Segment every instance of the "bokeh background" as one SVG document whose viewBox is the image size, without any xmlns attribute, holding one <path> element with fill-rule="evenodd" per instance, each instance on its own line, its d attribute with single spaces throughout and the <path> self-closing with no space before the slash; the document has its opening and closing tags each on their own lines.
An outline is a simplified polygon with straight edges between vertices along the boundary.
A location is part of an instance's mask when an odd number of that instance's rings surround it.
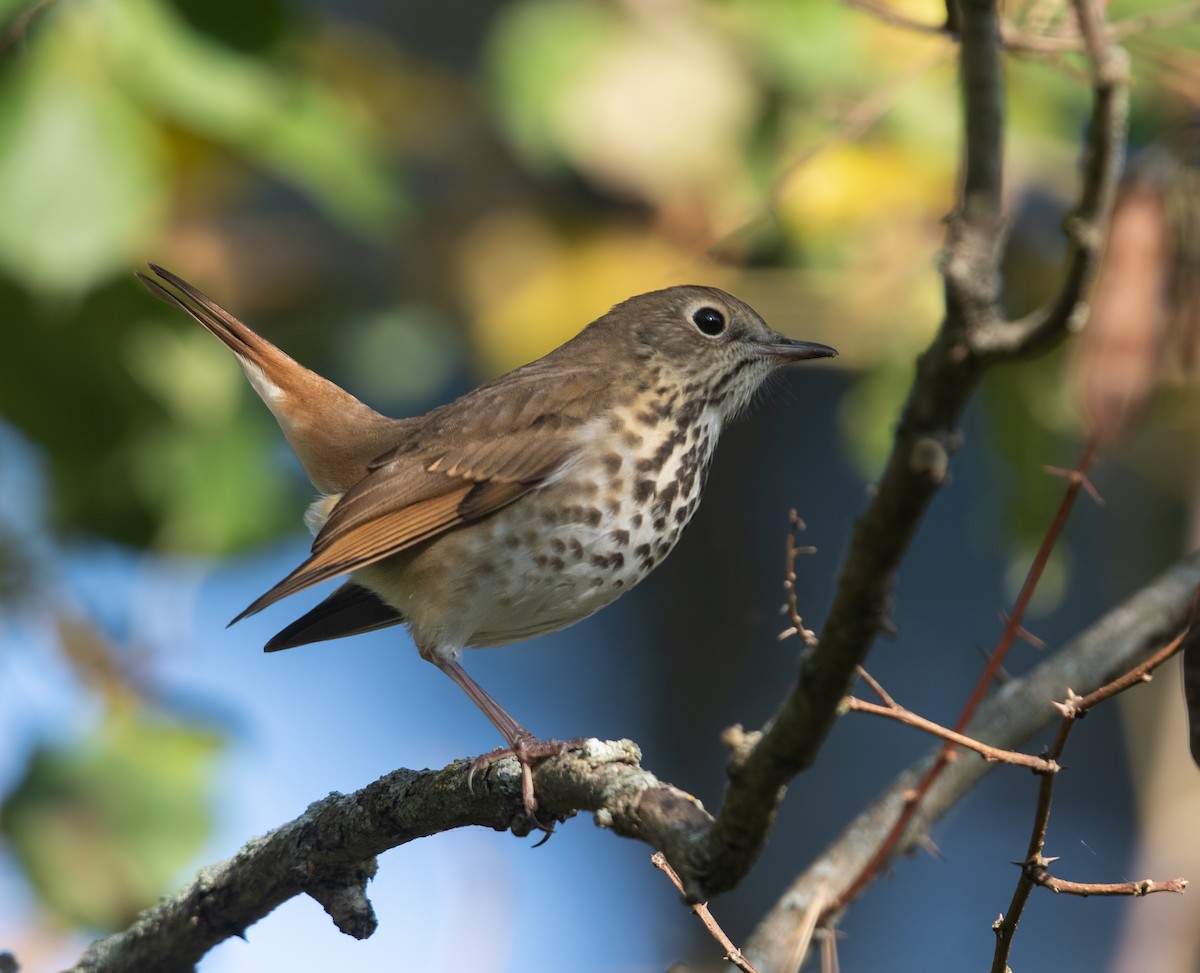
<svg viewBox="0 0 1200 973">
<path fill-rule="evenodd" d="M 298 358 L 391 415 L 417 414 L 550 349 L 629 294 L 679 282 L 717 283 L 751 302 L 781 332 L 838 346 L 836 365 L 792 369 L 724 441 L 700 513 L 668 563 L 620 603 L 566 632 L 466 660 L 475 677 L 538 734 L 637 739 L 650 769 L 718 807 L 723 781 L 722 727 L 766 720 L 796 671 L 798 640 L 778 641 L 787 509 L 797 507 L 818 550 L 798 564 L 801 610 L 818 631 L 851 522 L 883 460 L 915 358 L 941 316 L 937 261 L 959 153 L 953 44 L 828 0 L 470 0 L 392 4 L 355 0 L 0 0 L 0 940 L 30 972 L 68 967 L 87 943 L 331 790 L 354 790 L 397 766 L 436 766 L 495 747 L 494 730 L 397 630 L 265 657 L 262 642 L 323 594 L 308 592 L 226 631 L 224 623 L 306 554 L 301 514 L 312 493 L 273 424 L 220 344 L 139 287 L 132 273 L 150 259 L 183 275 Z M 991 375 L 966 420 L 966 443 L 901 576 L 895 615 L 901 636 L 878 647 L 870 668 L 901 702 L 952 722 L 1062 488 L 1041 466 L 1070 465 L 1081 444 L 1080 388 L 1115 439 L 1094 478 L 1108 503 L 1079 510 L 1028 622 L 1050 651 L 1193 544 L 1198 407 L 1187 378 L 1195 311 L 1195 103 L 1200 94 L 1200 31 L 1165 1 L 1113 0 L 1111 18 L 1143 18 L 1126 31 L 1134 67 L 1132 199 L 1151 202 L 1140 227 L 1164 245 L 1109 288 L 1143 297 L 1080 345 Z M 542 847 L 486 831 L 442 835 L 386 854 L 372 888 L 381 930 L 363 944 L 339 935 L 313 901 L 298 898 L 205 958 L 204 973 L 283 969 L 656 971 L 679 959 L 715 970 L 719 954 L 648 859 L 649 851 L 575 819 Z M 1069 774 L 1060 781 L 1048 850 L 1076 880 L 1199 875 L 1197 770 L 1188 762 L 1173 670 L 1128 704 L 1095 715 L 1072 741 Z M 839 947 L 845 971 L 979 968 L 991 960 L 991 922 L 1007 905 L 1033 810 L 1034 779 L 1001 770 L 934 831 L 942 856 L 903 861 L 849 913 Z M 1004 6 L 1011 27 L 1043 48 L 1009 57 L 1007 306 L 1020 314 L 1054 287 L 1087 116 L 1086 73 L 1062 48 L 1072 23 L 1061 1 L 1013 0 Z M 796 782 L 761 866 L 715 910 L 739 943 L 795 873 L 928 742 L 913 732 L 851 716 L 838 725 L 816 769 Z M 1194 969 L 1196 900 L 1082 901 L 1042 895 L 1025 914 L 1015 955 L 1024 969 Z M 936 26 L 941 3 L 897 0 L 886 9 Z M 1019 672 L 1040 657 L 1026 646 L 1011 664 Z"/>
</svg>

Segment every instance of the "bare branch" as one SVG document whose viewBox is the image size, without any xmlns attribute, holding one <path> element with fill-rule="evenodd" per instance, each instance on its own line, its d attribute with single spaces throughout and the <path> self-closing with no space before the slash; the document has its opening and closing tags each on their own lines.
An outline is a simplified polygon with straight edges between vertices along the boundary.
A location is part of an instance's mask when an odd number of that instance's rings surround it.
<svg viewBox="0 0 1200 973">
<path fill-rule="evenodd" d="M 1121 883 L 1084 883 L 1069 881 L 1052 876 L 1043 868 L 1035 870 L 1031 878 L 1034 883 L 1058 894 L 1071 894 L 1083 897 L 1096 896 L 1125 896 L 1138 897 L 1160 892 L 1170 892 L 1182 894 L 1190 883 L 1186 879 L 1178 878 L 1162 882 L 1147 879 Z"/>
<path fill-rule="evenodd" d="M 1112 41 L 1094 4 L 1085 0 L 1073 0 L 1088 57 L 1094 92 L 1087 153 L 1083 169 L 1083 181 L 1079 201 L 1064 225 L 1070 245 L 1059 291 L 1050 302 L 1014 323 L 997 322 L 972 335 L 972 348 L 977 354 L 1010 357 L 1048 346 L 1067 332 L 1078 331 L 1087 323 L 1090 294 L 1101 260 L 1118 179 L 1123 165 L 1128 113 L 1128 59 L 1124 51 Z"/>
<path fill-rule="evenodd" d="M 1185 558 L 1032 670 L 1027 676 L 1007 682 L 985 700 L 965 732 L 998 748 L 1014 749 L 1053 722 L 1059 714 L 1047 701 L 1062 697 L 1065 687 L 1071 685 L 1086 694 L 1105 684 L 1169 641 L 1185 623 L 1195 588 L 1200 582 L 1200 551 Z M 941 745 L 900 775 L 788 888 L 745 944 L 745 952 L 759 969 L 778 969 L 786 959 L 798 924 L 820 892 L 824 902 L 838 896 L 859 874 L 904 807 L 909 794 L 941 754 Z M 899 843 L 892 849 L 891 862 L 916 846 L 928 829 L 986 774 L 999 765 L 980 760 L 958 760 L 949 765 L 930 790 Z"/>
<path fill-rule="evenodd" d="M 1054 775 L 1046 774 L 1041 780 L 1030 840 L 1022 871 L 1008 911 L 992 925 L 997 939 L 991 973 L 1007 973 L 1013 938 L 1032 889 L 1037 884 L 1058 892 L 1069 892 L 1082 895 L 1137 895 L 1152 891 L 1170 890 L 1182 892 L 1187 882 L 1177 888 L 1178 880 L 1145 890 L 1146 882 L 1124 883 L 1113 885 L 1088 885 L 1056 879 L 1048 874 L 1047 867 L 1052 860 L 1043 856 L 1055 783 Z M 1084 697 L 1067 688 L 1065 702 L 1054 704 L 1062 716 L 1055 740 L 1047 752 L 1047 758 L 1056 762 L 1060 759 L 1073 726 L 1093 707 L 1134 686 L 1149 680 L 1152 672 L 1184 647 L 1200 643 L 1200 588 L 1192 595 L 1190 616 L 1186 630 L 1137 665 Z"/>
<path fill-rule="evenodd" d="M 975 739 L 942 726 L 894 703 L 887 705 L 874 704 L 849 695 L 844 701 L 846 710 L 882 716 L 923 731 L 948 742 L 976 752 L 986 760 L 1022 766 L 1040 773 L 1056 773 L 1060 768 L 1052 761 L 1024 753 L 994 747 Z"/>
<path fill-rule="evenodd" d="M 744 973 L 759 973 L 728 937 L 712 915 L 706 903 L 692 904 L 692 910 L 702 922 L 709 932 L 725 950 L 725 959 Z M 656 852 L 651 857 L 652 864 L 664 872 L 680 893 L 684 893 L 684 887 L 679 877 L 661 852 Z"/>
<path fill-rule="evenodd" d="M 397 770 L 351 795 L 334 794 L 311 805 L 300 817 L 247 844 L 232 858 L 203 870 L 185 889 L 146 912 L 129 929 L 92 944 L 71 973 L 128 973 L 189 971 L 215 945 L 245 929 L 290 898 L 305 892 L 321 902 L 342 931 L 359 938 L 371 935 L 376 924 L 364 888 L 375 869 L 374 856 L 420 837 L 471 825 L 528 833 L 528 823 L 520 813 L 520 770 L 512 759 L 493 764 L 486 775 L 476 777 L 473 792 L 466 784 L 471 761 L 458 761 L 439 771 Z M 661 849 L 687 869 L 697 835 L 705 836 L 713 821 L 696 799 L 660 781 L 639 766 L 640 751 L 628 741 L 602 743 L 593 739 L 583 751 L 572 751 L 539 764 L 534 773 L 542 818 L 560 821 L 580 810 L 594 810 L 597 824 Z"/>
<path fill-rule="evenodd" d="M 997 646 L 988 657 L 985 667 L 951 732 L 926 721 L 924 727 L 937 735 L 959 736 L 970 721 L 992 685 L 1010 649 L 1024 631 L 1022 624 L 1025 613 L 1082 488 L 1091 482 L 1086 477 L 1097 449 L 1094 439 L 1086 445 L 1076 468 L 1065 473 L 1068 484 L 1054 517 L 1041 542 L 1017 596 L 1011 615 L 1005 618 L 1004 628 Z M 978 750 L 979 742 L 966 737 L 946 743 L 939 757 L 908 796 L 904 807 L 884 839 L 859 875 L 830 906 L 830 912 L 835 914 L 843 910 L 875 877 L 891 856 L 893 848 L 906 831 L 921 802 L 954 756 L 954 742 Z M 1035 772 L 1050 774 L 1057 772 L 1057 764 L 1050 761 L 1031 765 Z M 911 713 L 913 721 L 922 719 Z"/>
<path fill-rule="evenodd" d="M 895 701 L 882 685 L 873 677 L 870 675 L 864 667 L 860 665 L 857 669 L 858 674 L 876 694 L 885 705 L 892 706 L 897 705 Z"/>
<path fill-rule="evenodd" d="M 994 0 L 961 0 L 962 32 L 960 65 L 964 124 L 961 198 L 957 211 L 950 218 L 943 268 L 947 311 L 946 328 L 975 331 L 996 324 L 1002 317 L 998 303 L 1000 282 L 999 257 L 1004 240 L 1002 206 L 1004 146 L 1003 71 L 1000 59 L 999 19 Z"/>
<path fill-rule="evenodd" d="M 798 634 L 804 643 L 810 647 L 816 645 L 819 640 L 814 632 L 805 626 L 799 612 L 796 584 L 795 560 L 799 553 L 810 554 L 816 552 L 816 548 L 809 546 L 797 546 L 798 533 L 806 529 L 805 523 L 799 516 L 796 510 L 789 510 L 789 529 L 786 540 L 785 559 L 786 568 L 784 586 L 786 593 L 786 609 L 792 627 L 779 634 L 779 640 Z"/>
</svg>

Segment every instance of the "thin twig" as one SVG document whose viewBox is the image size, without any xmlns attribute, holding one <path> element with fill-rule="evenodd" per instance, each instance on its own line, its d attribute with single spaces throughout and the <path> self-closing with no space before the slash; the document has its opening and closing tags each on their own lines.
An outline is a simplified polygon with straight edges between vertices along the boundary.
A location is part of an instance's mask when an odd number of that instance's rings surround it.
<svg viewBox="0 0 1200 973">
<path fill-rule="evenodd" d="M 886 627 L 895 575 L 930 502 L 946 480 L 951 456 L 960 441 L 957 424 L 990 359 L 963 348 L 963 333 L 975 320 L 963 313 L 963 300 L 947 300 L 947 318 L 929 350 L 921 357 L 908 402 L 899 420 L 891 454 L 869 505 L 856 522 L 821 639 L 803 661 L 796 686 L 767 726 L 754 749 L 736 766 L 729 767 L 729 790 L 708 843 L 708 894 L 732 887 L 762 850 L 786 783 L 813 762 L 837 717 L 839 704 L 878 634 Z M 996 239 L 999 235 L 1000 167 L 984 157 L 1001 152 L 1000 74 L 993 12 L 984 3 L 964 6 L 962 56 L 968 119 L 979 113 L 990 118 L 986 126 L 969 121 L 966 151 L 970 205 L 964 196 L 961 215 L 948 233 L 949 264 L 966 262 L 965 287 L 978 275 L 995 283 Z M 960 252 L 963 238 L 979 242 L 965 258 Z M 998 313 L 994 286 L 982 285 L 991 295 L 991 313 Z M 977 61 L 990 62 L 990 67 L 980 70 Z"/>
<path fill-rule="evenodd" d="M 794 508 L 789 513 L 789 529 L 786 540 L 785 574 L 786 608 L 792 627 L 780 633 L 778 639 L 782 640 L 798 634 L 807 646 L 815 646 L 819 640 L 816 634 L 805 626 L 799 613 L 796 586 L 795 560 L 798 554 L 814 554 L 817 548 L 810 546 L 797 546 L 796 542 L 799 532 L 804 531 L 807 527 Z"/>
<path fill-rule="evenodd" d="M 736 947 L 713 917 L 706 903 L 696 903 L 691 906 L 693 913 L 698 916 L 705 927 L 725 951 L 724 959 L 745 973 L 757 973 L 755 967 L 746 959 L 741 950 Z M 681 894 L 686 894 L 682 882 L 661 851 L 657 851 L 650 857 L 653 865 L 663 871 Z"/>
<path fill-rule="evenodd" d="M 1082 323 L 1109 218 L 1123 148 L 1126 117 L 1124 52 L 1108 48 L 1094 88 L 1089 152 L 1076 213 L 1068 228 L 1072 246 L 1058 295 L 1045 312 L 1011 324 L 1004 319 L 999 302 L 999 254 L 1004 232 L 1002 214 L 1003 101 L 998 19 L 993 2 L 957 3 L 961 16 L 961 68 L 966 127 L 961 202 L 948 228 L 944 270 L 947 314 L 934 341 L 918 361 L 916 377 L 897 427 L 891 454 L 870 503 L 855 525 L 820 642 L 803 661 L 796 685 L 749 752 L 729 769 L 729 790 L 703 853 L 704 899 L 737 883 L 763 848 L 786 784 L 814 761 L 837 716 L 839 704 L 889 615 L 892 588 L 901 562 L 929 504 L 947 478 L 951 456 L 960 444 L 959 422 L 975 388 L 989 366 L 1017 355 L 1035 353 Z"/>
<path fill-rule="evenodd" d="M 1085 695 L 1117 677 L 1163 646 L 1187 623 L 1191 598 L 1200 581 L 1200 551 L 1187 556 L 1128 600 L 1114 608 L 1061 649 L 1037 663 L 1030 672 L 997 688 L 986 698 L 966 732 L 972 736 L 1009 749 L 1019 748 L 1055 721 L 1055 712 L 1045 701 L 1062 696 L 1064 685 L 1072 685 Z M 789 886 L 742 947 L 759 969 L 783 970 L 795 929 L 821 889 L 824 900 L 845 888 L 861 871 L 892 826 L 912 792 L 943 751 L 940 743 L 883 790 Z M 889 864 L 918 845 L 936 821 L 961 802 L 963 795 L 1000 764 L 979 760 L 956 760 L 947 767 L 922 802 L 903 837 L 893 850 Z"/>
<path fill-rule="evenodd" d="M 1180 635 L 1152 656 L 1122 675 L 1084 697 L 1074 700 L 1071 704 L 1072 711 L 1071 716 L 1077 720 L 1086 715 L 1089 710 L 1134 686 L 1149 681 L 1153 672 L 1175 654 L 1186 646 L 1188 638 L 1196 640 L 1200 633 L 1196 623 L 1200 609 L 1199 598 L 1193 602 L 1192 613 L 1186 635 Z"/>
<path fill-rule="evenodd" d="M 1128 56 L 1106 33 L 1099 13 L 1088 0 L 1073 0 L 1087 55 L 1094 95 L 1079 202 L 1064 224 L 1070 244 L 1059 292 L 1046 304 L 1021 319 L 980 329 L 971 336 L 972 348 L 978 353 L 1005 356 L 1047 346 L 1066 330 L 1075 332 L 1086 324 L 1090 296 L 1104 248 L 1118 180 L 1123 165 L 1128 115 Z"/>
<path fill-rule="evenodd" d="M 1052 876 L 1043 869 L 1031 869 L 1030 880 L 1035 884 L 1048 889 L 1057 894 L 1071 894 L 1083 897 L 1098 896 L 1120 896 L 1139 897 L 1160 892 L 1170 892 L 1182 894 L 1189 885 L 1188 879 L 1180 878 L 1164 881 L 1143 880 L 1120 883 L 1086 883 L 1069 881 Z"/>
<path fill-rule="evenodd" d="M 1007 973 L 1015 933 L 1032 889 L 1040 885 L 1058 893 L 1067 892 L 1080 895 L 1143 895 L 1153 891 L 1183 891 L 1187 884 L 1186 880 L 1178 879 L 1163 883 L 1145 881 L 1113 884 L 1076 883 L 1055 878 L 1048 873 L 1048 866 L 1054 859 L 1043 857 L 1056 775 L 1044 775 L 1041 780 L 1030 840 L 1019 880 L 1007 912 L 993 924 L 996 941 L 991 973 Z M 1047 752 L 1047 758 L 1056 762 L 1060 760 L 1072 728 L 1091 708 L 1134 686 L 1148 681 L 1153 671 L 1189 643 L 1194 644 L 1200 639 L 1200 589 L 1193 596 L 1191 613 L 1186 629 L 1148 658 L 1121 675 L 1083 697 L 1068 690 L 1065 702 L 1056 704 L 1062 716 L 1055 740 Z"/>
<path fill-rule="evenodd" d="M 988 692 L 1010 649 L 1023 631 L 1022 624 L 1024 615 L 1077 499 L 1087 480 L 1086 474 L 1095 456 L 1096 446 L 1095 441 L 1089 441 L 1072 476 L 1068 476 L 1068 484 L 1055 515 L 1034 558 L 997 645 L 990 655 L 982 673 L 953 728 L 953 733 L 961 733 L 969 723 Z M 948 743 L 909 797 L 886 837 L 858 876 L 832 905 L 831 911 L 841 911 L 875 876 L 884 863 L 892 857 L 896 845 L 907 831 L 921 802 L 950 761 L 954 745 Z"/>
<path fill-rule="evenodd" d="M 883 703 L 889 706 L 896 706 L 895 700 L 891 696 L 878 681 L 871 676 L 864 667 L 860 665 L 857 669 L 858 674 L 868 685 L 873 690 Z"/>
<path fill-rule="evenodd" d="M 926 732 L 936 737 L 980 754 L 984 759 L 1028 768 L 1036 772 L 1053 773 L 1059 769 L 1055 763 L 1044 758 L 991 746 L 971 737 L 944 727 L 894 703 L 887 705 L 876 704 L 849 695 L 844 701 L 845 708 L 849 711 L 861 712 L 885 717 Z"/>
</svg>

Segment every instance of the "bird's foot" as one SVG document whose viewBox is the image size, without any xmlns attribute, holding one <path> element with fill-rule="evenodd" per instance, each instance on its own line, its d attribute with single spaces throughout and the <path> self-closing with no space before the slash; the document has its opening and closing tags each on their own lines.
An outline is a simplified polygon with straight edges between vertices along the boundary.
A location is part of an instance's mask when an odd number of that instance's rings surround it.
<svg viewBox="0 0 1200 973">
<path fill-rule="evenodd" d="M 586 741 L 582 738 L 567 740 L 541 740 L 530 734 L 516 738 L 512 746 L 497 749 L 475 758 L 468 772 L 468 789 L 472 788 L 474 777 L 479 771 L 485 771 L 494 764 L 511 756 L 517 758 L 521 771 L 522 800 L 525 813 L 545 832 L 550 830 L 538 821 L 536 815 L 538 806 L 533 787 L 532 766 L 535 762 L 561 755 L 572 749 L 582 748 Z"/>
</svg>

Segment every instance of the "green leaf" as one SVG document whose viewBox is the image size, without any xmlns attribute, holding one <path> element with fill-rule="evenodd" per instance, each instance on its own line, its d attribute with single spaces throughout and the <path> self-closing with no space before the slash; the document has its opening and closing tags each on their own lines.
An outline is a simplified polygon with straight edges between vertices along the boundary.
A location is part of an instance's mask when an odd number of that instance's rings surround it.
<svg viewBox="0 0 1200 973">
<path fill-rule="evenodd" d="M 211 829 L 208 790 L 210 768 L 222 742 L 210 730 L 143 717 L 115 718 L 98 733 L 72 746 L 42 746 L 35 750 L 18 785 L 0 807 L 0 828 L 44 906 L 65 924 L 111 930 L 125 926 L 158 897 L 198 850 Z"/>
<path fill-rule="evenodd" d="M 113 70 L 140 99 L 182 126 L 205 135 L 242 153 L 302 188 L 337 219 L 361 233 L 374 234 L 391 228 L 400 214 L 400 200 L 364 117 L 318 80 L 274 66 L 269 62 L 233 51 L 193 29 L 171 9 L 157 0 L 125 0 L 96 7 L 97 27 L 109 42 Z"/>
<path fill-rule="evenodd" d="M 560 157 L 558 112 L 562 89 L 601 53 L 620 30 L 620 16 L 606 6 L 580 0 L 533 0 L 515 5 L 505 11 L 492 35 L 488 59 L 499 101 L 498 108 L 514 142 L 535 161 L 550 162 Z"/>
<path fill-rule="evenodd" d="M 154 128 L 120 90 L 107 83 L 90 40 L 65 31 L 44 29 L 38 33 L 27 56 L 21 59 L 0 89 L 0 233 L 0 267 L 36 292 L 80 294 L 125 266 L 157 229 L 165 208 L 166 178 L 161 140 Z"/>
</svg>

